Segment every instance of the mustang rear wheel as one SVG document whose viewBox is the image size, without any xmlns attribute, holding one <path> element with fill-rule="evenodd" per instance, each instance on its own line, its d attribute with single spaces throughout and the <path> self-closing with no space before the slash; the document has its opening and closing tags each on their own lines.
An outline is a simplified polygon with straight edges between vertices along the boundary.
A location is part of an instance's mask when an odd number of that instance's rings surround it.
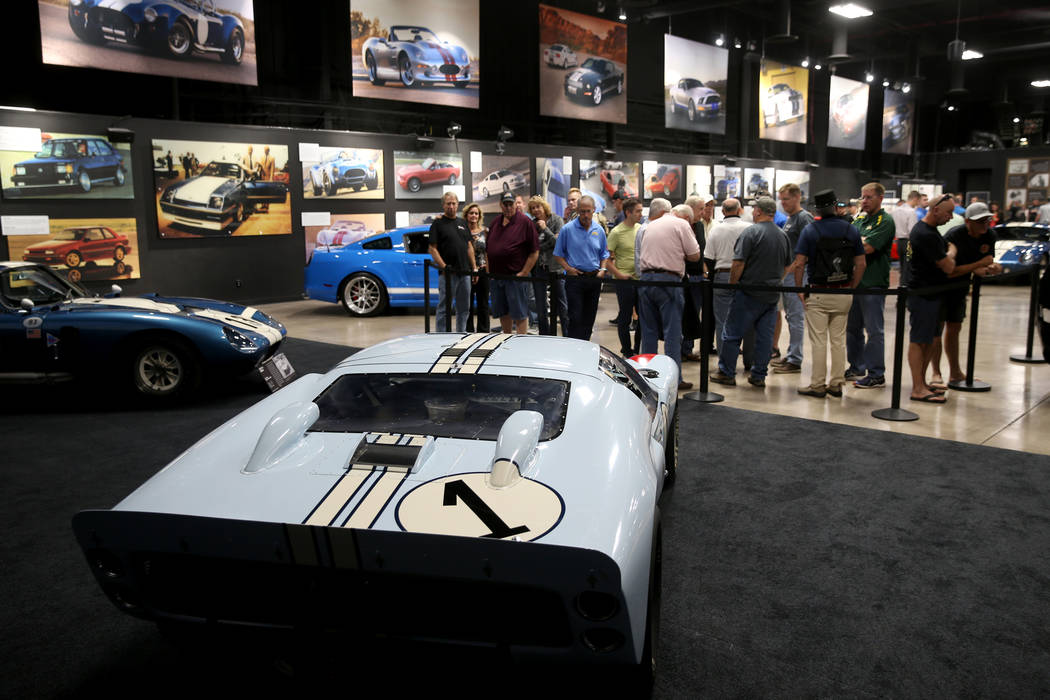
<svg viewBox="0 0 1050 700">
<path fill-rule="evenodd" d="M 181 58 L 189 54 L 192 47 L 192 35 L 188 27 L 183 22 L 176 22 L 171 29 L 167 37 L 165 45 L 166 50 L 169 55 L 175 58 Z"/>
<path fill-rule="evenodd" d="M 369 273 L 359 272 L 354 274 L 345 282 L 340 296 L 342 304 L 350 315 L 365 317 L 374 316 L 384 312 L 388 305 L 388 296 L 384 285 L 379 279 Z"/>
<path fill-rule="evenodd" d="M 365 63 L 370 83 L 377 86 L 382 86 L 385 84 L 385 80 L 378 78 L 378 73 L 375 59 L 372 53 L 370 52 L 365 54 Z"/>
<path fill-rule="evenodd" d="M 156 339 L 142 343 L 131 354 L 131 371 L 133 384 L 137 392 L 147 397 L 161 399 L 173 397 L 190 390 L 197 376 L 197 367 L 191 351 L 180 342 L 173 339 Z"/>
<path fill-rule="evenodd" d="M 222 60 L 226 63 L 236 65 L 241 63 L 245 42 L 244 37 L 239 29 L 235 29 L 232 34 L 228 45 L 223 55 Z"/>
</svg>

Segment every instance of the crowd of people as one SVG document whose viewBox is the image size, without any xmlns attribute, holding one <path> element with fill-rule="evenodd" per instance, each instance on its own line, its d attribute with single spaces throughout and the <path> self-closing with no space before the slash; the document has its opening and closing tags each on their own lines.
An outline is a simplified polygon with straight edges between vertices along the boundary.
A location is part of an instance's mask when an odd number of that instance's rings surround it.
<svg viewBox="0 0 1050 700">
<path fill-rule="evenodd" d="M 886 292 L 890 288 L 891 254 L 895 244 L 901 260 L 901 285 L 911 289 L 906 301 L 910 316 L 908 359 L 912 380 L 911 400 L 943 405 L 948 382 L 966 379 L 959 361 L 959 334 L 965 314 L 969 279 L 1002 271 L 994 261 L 995 239 L 988 229 L 999 219 L 994 208 L 978 200 L 963 208 L 961 195 L 944 194 L 932 201 L 914 190 L 889 211 L 883 205 L 886 191 L 879 182 L 864 184 L 857 199 L 841 199 L 830 189 L 815 194 L 811 213 L 802 206 L 802 190 L 796 183 L 780 186 L 776 199 L 764 192 L 747 205 L 733 197 L 721 202 L 722 220 L 715 221 L 715 198 L 693 194 L 677 207 L 665 198 L 653 198 L 646 214 L 642 201 L 618 191 L 612 198 L 615 214 L 608 220 L 593 199 L 574 187 L 568 192 L 566 209 L 559 216 L 542 197 L 502 194 L 499 214 L 486 225 L 479 205 L 467 204 L 460 219 L 458 197 L 450 191 L 442 197 L 443 214 L 431 226 L 429 251 L 442 277 L 436 314 L 438 331 L 453 327 L 445 311 L 451 301 L 457 331 L 489 331 L 491 317 L 498 318 L 501 332 L 555 334 L 590 340 L 603 286 L 615 285 L 617 336 L 623 356 L 662 351 L 679 363 L 700 361 L 702 295 L 699 280 L 713 280 L 713 327 L 717 368 L 709 378 L 720 385 L 735 386 L 742 372 L 753 387 L 764 388 L 768 373 L 802 373 L 804 336 L 810 340 L 811 374 L 797 393 L 814 398 L 841 397 L 845 386 L 873 390 L 886 386 L 884 327 Z M 942 348 L 948 364 L 947 381 L 941 369 Z M 787 326 L 787 344 L 781 353 L 782 324 Z M 679 389 L 693 387 L 682 379 Z"/>
</svg>

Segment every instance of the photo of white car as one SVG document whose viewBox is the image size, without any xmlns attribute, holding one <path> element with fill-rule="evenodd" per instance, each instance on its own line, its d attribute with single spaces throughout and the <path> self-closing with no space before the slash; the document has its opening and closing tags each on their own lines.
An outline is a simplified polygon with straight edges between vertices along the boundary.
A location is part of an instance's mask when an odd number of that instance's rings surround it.
<svg viewBox="0 0 1050 700">
<path fill-rule="evenodd" d="M 578 60 L 575 52 L 570 48 L 563 44 L 554 44 L 543 50 L 543 60 L 549 66 L 557 66 L 563 68 L 578 66 Z"/>
<path fill-rule="evenodd" d="M 520 173 L 505 169 L 501 169 L 490 173 L 482 178 L 476 186 L 477 192 L 481 199 L 485 199 L 495 195 L 500 195 L 505 192 L 512 192 L 527 186 L 527 181 Z"/>
<path fill-rule="evenodd" d="M 701 81 L 690 78 L 682 78 L 670 91 L 671 108 L 672 114 L 682 110 L 691 122 L 701 118 L 717 117 L 721 111 L 722 101 L 720 95 L 714 90 L 705 86 Z"/>
</svg>

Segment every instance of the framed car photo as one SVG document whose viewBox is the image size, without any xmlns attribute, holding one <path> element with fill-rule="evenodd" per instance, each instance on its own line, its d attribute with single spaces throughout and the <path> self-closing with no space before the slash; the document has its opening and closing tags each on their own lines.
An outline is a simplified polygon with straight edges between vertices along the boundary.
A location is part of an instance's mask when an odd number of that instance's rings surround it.
<svg viewBox="0 0 1050 700">
<path fill-rule="evenodd" d="M 625 124 L 627 120 L 626 94 L 627 24 L 539 4 L 540 113 L 547 116 L 572 118 Z"/>
<path fill-rule="evenodd" d="M 381 149 L 342 147 L 319 147 L 319 161 L 302 161 L 303 175 L 303 191 L 305 199 L 385 199 L 383 153 Z"/>
<path fill-rule="evenodd" d="M 884 101 L 882 131 L 882 152 L 906 155 L 910 155 L 912 147 L 912 128 L 914 108 L 914 101 L 906 99 L 906 95 L 902 91 L 885 88 L 884 93 Z"/>
<path fill-rule="evenodd" d="M 479 0 L 433 0 L 423 3 L 412 0 L 352 0 L 350 5 L 352 90 L 354 96 L 477 109 L 479 105 L 480 66 L 479 37 Z"/>
<path fill-rule="evenodd" d="M 563 217 L 566 209 L 568 192 L 571 186 L 571 175 L 564 170 L 565 157 L 537 157 L 535 160 L 538 194 L 545 199 L 554 213 Z"/>
<path fill-rule="evenodd" d="M 456 186 L 462 183 L 462 156 L 457 153 L 443 153 L 394 151 L 395 199 L 431 199 L 439 207 L 444 185 Z"/>
<path fill-rule="evenodd" d="M 767 60 L 763 60 L 760 69 L 758 102 L 759 108 L 759 138 L 789 142 L 806 143 L 806 119 L 808 99 L 808 83 L 809 71 L 804 68 Z"/>
<path fill-rule="evenodd" d="M 673 200 L 673 204 L 682 198 L 681 194 L 682 188 L 682 165 L 659 163 L 646 161 L 652 169 L 646 170 L 643 163 L 643 195 L 645 199 L 659 197 Z"/>
<path fill-rule="evenodd" d="M 731 167 L 719 164 L 713 166 L 714 184 L 714 197 L 719 202 L 723 202 L 728 198 L 742 199 L 744 195 L 741 181 L 742 177 L 742 168 L 738 167 Z"/>
<path fill-rule="evenodd" d="M 530 159 L 525 156 L 500 156 L 482 155 L 482 170 L 474 175 L 471 200 L 479 205 L 483 212 L 492 213 L 500 211 L 500 199 L 504 193 L 510 193 L 516 196 L 520 195 L 527 201 L 531 191 Z"/>
<path fill-rule="evenodd" d="M 664 95 L 666 127 L 709 133 L 724 134 L 726 122 L 725 107 L 727 100 L 728 50 L 666 34 L 664 38 Z"/>
<path fill-rule="evenodd" d="M 152 147 L 157 218 L 160 236 L 167 238 L 195 238 L 211 236 L 286 235 L 292 233 L 289 194 L 288 145 L 170 140 L 153 140 Z"/>
<path fill-rule="evenodd" d="M 140 0 L 136 2 L 105 0 L 38 0 L 43 63 L 51 64 L 251 85 L 258 85 L 253 0 Z"/>
<path fill-rule="evenodd" d="M 386 230 L 384 213 L 369 213 L 367 214 L 347 214 L 333 215 L 330 222 L 327 226 L 305 226 L 306 261 L 308 265 L 315 249 L 320 248 L 329 249 L 340 248 Z"/>
<path fill-rule="evenodd" d="M 869 87 L 867 83 L 848 79 L 837 75 L 832 75 L 830 81 L 830 92 L 828 145 L 834 147 L 863 150 L 865 143 L 866 120 L 869 94 Z"/>
<path fill-rule="evenodd" d="M 130 199 L 134 198 L 133 171 L 130 144 L 112 143 L 103 135 L 60 133 L 42 131 L 40 148 L 36 151 L 0 151 L 0 171 L 4 198 L 93 199 Z"/>
<path fill-rule="evenodd" d="M 580 188 L 583 194 L 592 196 L 595 200 L 597 210 L 602 212 L 610 222 L 620 214 L 612 195 L 620 192 L 621 201 L 631 198 L 639 198 L 638 186 L 641 169 L 641 162 L 602 161 L 582 159 L 579 162 Z"/>
<path fill-rule="evenodd" d="M 73 282 L 130 279 L 140 279 L 138 238 L 135 218 L 115 218 L 53 219 L 48 220 L 50 231 L 48 235 L 6 235 L 9 259 L 46 264 Z"/>
</svg>

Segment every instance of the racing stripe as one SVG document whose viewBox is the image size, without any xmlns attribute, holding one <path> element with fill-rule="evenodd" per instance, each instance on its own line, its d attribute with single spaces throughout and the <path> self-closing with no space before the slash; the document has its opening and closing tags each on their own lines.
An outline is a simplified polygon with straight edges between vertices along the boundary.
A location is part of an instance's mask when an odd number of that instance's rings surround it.
<svg viewBox="0 0 1050 700">
<path fill-rule="evenodd" d="M 513 334 L 499 334 L 487 340 L 478 347 L 469 353 L 465 358 L 461 358 L 459 372 L 469 374 L 476 373 L 492 354 L 503 344 L 513 337 Z"/>
<path fill-rule="evenodd" d="M 331 525 L 337 516 L 353 498 L 364 483 L 372 473 L 376 471 L 376 466 L 367 466 L 351 465 L 347 471 L 326 494 L 303 521 L 303 525 Z"/>
<path fill-rule="evenodd" d="M 472 346 L 479 341 L 485 338 L 492 337 L 489 333 L 473 333 L 467 335 L 452 346 L 442 351 L 434 365 L 430 368 L 429 373 L 448 373 L 456 363 L 457 359 L 467 351 Z"/>
<path fill-rule="evenodd" d="M 386 467 L 378 479 L 374 480 L 371 487 L 343 522 L 341 527 L 366 529 L 372 527 L 379 516 L 389 503 L 400 485 L 406 480 L 409 472 L 408 467 Z"/>
</svg>

